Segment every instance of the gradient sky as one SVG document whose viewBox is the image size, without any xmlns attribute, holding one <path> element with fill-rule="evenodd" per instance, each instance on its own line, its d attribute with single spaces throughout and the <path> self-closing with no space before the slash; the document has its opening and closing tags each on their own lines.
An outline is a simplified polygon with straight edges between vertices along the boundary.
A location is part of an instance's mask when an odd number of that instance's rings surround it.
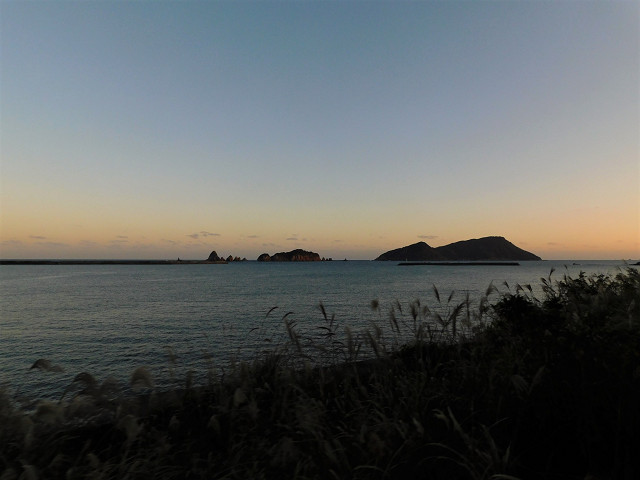
<svg viewBox="0 0 640 480">
<path fill-rule="evenodd" d="M 0 87 L 0 258 L 206 258 L 211 250 L 254 259 L 261 253 L 304 248 L 332 258 L 372 259 L 387 250 L 423 240 L 433 246 L 496 234 L 546 259 L 616 259 L 640 257 L 640 3 L 635 1 L 494 2 L 384 2 L 0 1 L 1 54 Z"/>
</svg>

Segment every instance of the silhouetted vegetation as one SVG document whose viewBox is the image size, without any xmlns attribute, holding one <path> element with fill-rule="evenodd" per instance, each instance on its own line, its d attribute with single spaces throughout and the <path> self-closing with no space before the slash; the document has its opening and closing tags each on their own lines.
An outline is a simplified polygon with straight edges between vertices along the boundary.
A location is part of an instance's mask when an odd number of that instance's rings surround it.
<svg viewBox="0 0 640 480">
<path fill-rule="evenodd" d="M 131 385 L 140 395 L 124 399 L 112 381 L 99 382 L 86 372 L 78 375 L 61 402 L 41 402 L 34 412 L 21 412 L 6 395 L 0 397 L 0 464 L 3 480 L 14 478 L 382 478 L 475 479 L 640 479 L 640 272 L 630 267 L 615 276 L 595 275 L 542 280 L 543 298 L 535 298 L 532 287 L 519 285 L 490 304 L 485 296 L 477 303 L 444 301 L 435 287 L 436 305 L 430 308 L 415 301 L 406 308 L 394 304 L 386 315 L 376 300 L 371 305 L 376 323 L 369 332 L 357 334 L 342 326 L 321 307 L 320 328 L 313 335 L 300 333 L 288 314 L 282 318 L 289 337 L 288 343 L 258 355 L 252 363 L 237 363 L 222 376 L 212 371 L 208 386 L 194 387 L 188 377 L 181 391 L 156 393 L 150 373 L 142 367 L 132 374 Z"/>
</svg>

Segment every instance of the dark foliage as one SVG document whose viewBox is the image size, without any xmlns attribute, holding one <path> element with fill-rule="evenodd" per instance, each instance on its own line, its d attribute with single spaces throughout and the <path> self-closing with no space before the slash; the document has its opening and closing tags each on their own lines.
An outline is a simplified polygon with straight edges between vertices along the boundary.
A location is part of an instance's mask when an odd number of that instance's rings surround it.
<svg viewBox="0 0 640 480">
<path fill-rule="evenodd" d="M 474 335 L 464 338 L 434 337 L 416 305 L 410 307 L 415 339 L 396 349 L 379 343 L 385 338 L 378 327 L 369 336 L 337 341 L 335 319 L 322 310 L 327 353 L 341 353 L 342 361 L 323 366 L 311 366 L 302 354 L 304 339 L 287 323 L 291 344 L 247 364 L 241 364 L 223 380 L 195 389 L 187 382 L 183 391 L 155 393 L 143 370 L 134 375 L 136 383 L 152 390 L 137 398 L 109 400 L 97 388 L 74 399 L 70 404 L 43 403 L 30 415 L 15 409 L 7 396 L 0 396 L 0 463 L 1 479 L 21 478 L 296 478 L 555 479 L 640 479 L 640 273 L 631 267 L 616 276 L 582 276 L 555 281 L 543 279 L 544 299 L 536 299 L 528 289 L 519 287 L 490 306 L 482 302 L 474 318 L 477 325 Z M 375 353 L 372 359 L 356 361 L 365 337 Z M 462 308 L 458 306 L 442 322 L 452 333 Z M 396 330 L 403 319 L 392 318 Z"/>
</svg>

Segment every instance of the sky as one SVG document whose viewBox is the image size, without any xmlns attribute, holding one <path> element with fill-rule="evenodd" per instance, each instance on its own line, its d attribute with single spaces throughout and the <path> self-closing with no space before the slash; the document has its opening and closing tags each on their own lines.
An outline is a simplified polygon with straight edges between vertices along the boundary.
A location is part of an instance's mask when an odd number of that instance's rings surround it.
<svg viewBox="0 0 640 480">
<path fill-rule="evenodd" d="M 545 259 L 640 259 L 640 3 L 635 1 L 257 1 L 0 1 L 0 258 L 115 258 L 204 259 L 212 252 L 255 259 L 258 255 L 301 248 L 335 259 L 372 259 L 386 251 L 423 240 L 432 246 L 497 234 Z"/>
</svg>

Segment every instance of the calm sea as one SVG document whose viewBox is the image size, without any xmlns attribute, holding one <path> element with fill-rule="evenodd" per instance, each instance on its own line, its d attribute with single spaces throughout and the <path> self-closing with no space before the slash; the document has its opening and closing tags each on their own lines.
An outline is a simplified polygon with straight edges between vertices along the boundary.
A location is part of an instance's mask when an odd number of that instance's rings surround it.
<svg viewBox="0 0 640 480">
<path fill-rule="evenodd" d="M 350 326 L 354 331 L 364 331 L 374 322 L 388 325 L 388 312 L 396 300 L 407 313 L 410 302 L 419 299 L 423 305 L 437 306 L 433 285 L 440 291 L 442 303 L 455 291 L 452 302 L 462 301 L 468 293 L 472 299 L 479 299 L 491 283 L 506 292 L 505 280 L 510 286 L 530 284 L 539 292 L 540 278 L 549 276 L 551 269 L 556 269 L 551 279 L 560 280 L 564 274 L 593 273 L 616 273 L 623 263 L 613 261 L 557 261 L 523 262 L 518 266 L 428 266 L 400 267 L 395 262 L 343 261 L 308 263 L 261 263 L 252 261 L 223 265 L 98 265 L 0 266 L 0 383 L 18 398 L 30 400 L 46 397 L 58 397 L 78 372 L 89 372 L 100 380 L 112 375 L 125 384 L 135 367 L 147 366 L 159 384 L 169 382 L 173 374 L 182 382 L 186 371 L 204 372 L 212 362 L 222 368 L 231 360 L 250 358 L 260 351 L 283 340 L 286 333 L 283 318 L 295 322 L 300 332 L 314 334 L 326 323 L 318 306 L 322 302 L 329 316 L 334 315 L 337 323 Z M 65 369 L 63 373 L 30 370 L 30 366 L 42 357 Z M 379 300 L 380 310 L 372 311 L 371 300 Z"/>
</svg>

